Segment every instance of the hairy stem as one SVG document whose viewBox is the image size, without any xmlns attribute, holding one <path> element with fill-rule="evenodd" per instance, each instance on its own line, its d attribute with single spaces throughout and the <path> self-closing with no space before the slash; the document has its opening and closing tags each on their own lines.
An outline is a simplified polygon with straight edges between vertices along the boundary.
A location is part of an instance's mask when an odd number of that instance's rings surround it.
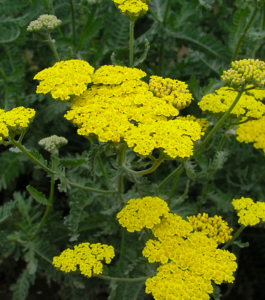
<svg viewBox="0 0 265 300">
<path fill-rule="evenodd" d="M 230 245 L 234 243 L 235 240 L 243 230 L 245 227 L 246 226 L 242 225 L 241 226 L 234 235 L 230 241 L 225 244 L 222 248 L 222 250 L 227 249 Z"/>
<path fill-rule="evenodd" d="M 107 276 L 101 275 L 94 275 L 94 277 L 98 277 L 98 278 L 106 280 L 110 280 L 122 282 L 135 282 L 144 281 L 148 279 L 150 277 L 146 277 L 132 278 L 120 278 Z"/>
<path fill-rule="evenodd" d="M 48 203 L 46 210 L 38 227 L 36 231 L 30 239 L 31 241 L 35 239 L 45 222 L 46 219 L 52 206 L 52 204 L 54 197 L 54 187 L 55 183 L 54 176 L 56 175 L 52 174 L 51 177 L 50 195 Z M 54 171 L 55 165 L 53 157 L 52 158 L 52 171 Z"/>
<path fill-rule="evenodd" d="M 80 185 L 76 183 L 69 181 L 68 180 L 69 185 L 76 188 L 91 192 L 105 194 L 114 194 L 118 192 L 117 190 L 101 190 L 85 186 Z"/>
<path fill-rule="evenodd" d="M 57 62 L 61 61 L 60 60 L 57 50 L 55 46 L 55 41 L 51 39 L 51 37 L 49 33 L 48 36 L 47 42 L 50 48 L 53 52 L 54 55 Z"/>
<path fill-rule="evenodd" d="M 24 154 L 33 162 L 36 164 L 48 173 L 52 175 L 54 175 L 55 174 L 53 170 L 50 169 L 43 164 L 41 162 L 28 152 L 26 148 L 18 142 L 16 142 L 13 138 L 11 142 L 11 143 L 15 146 Z"/>
<path fill-rule="evenodd" d="M 122 168 L 125 160 L 126 154 L 126 150 L 127 146 L 124 142 L 117 147 L 117 155 L 118 165 L 121 169 Z M 118 196 L 120 200 L 123 205 L 125 204 L 125 202 L 123 198 L 123 193 L 124 185 L 123 187 L 124 176 L 124 172 L 122 171 L 118 178 Z"/>
<path fill-rule="evenodd" d="M 244 30 L 244 31 L 240 37 L 240 39 L 239 39 L 233 56 L 232 61 L 235 61 L 237 58 L 240 48 L 245 37 L 256 16 L 259 10 L 258 6 L 256 6 L 252 13 L 251 17 L 248 22 Z"/>
<path fill-rule="evenodd" d="M 164 161 L 163 157 L 161 155 L 160 159 L 159 159 L 153 163 L 152 167 L 148 168 L 150 169 L 139 171 L 135 171 L 128 168 L 124 165 L 122 166 L 124 170 L 125 170 L 129 173 L 133 175 L 140 176 L 148 174 L 156 170 L 160 164 Z"/>
<path fill-rule="evenodd" d="M 74 45 L 76 48 L 77 42 L 76 32 L 75 19 L 75 15 L 74 4 L 74 0 L 69 0 L 71 12 L 72 21 L 72 25 L 73 37 Z"/>
<path fill-rule="evenodd" d="M 129 67 L 133 68 L 134 64 L 134 55 L 133 51 L 134 41 L 134 27 L 135 21 L 130 20 L 130 48 L 129 63 Z"/>
</svg>

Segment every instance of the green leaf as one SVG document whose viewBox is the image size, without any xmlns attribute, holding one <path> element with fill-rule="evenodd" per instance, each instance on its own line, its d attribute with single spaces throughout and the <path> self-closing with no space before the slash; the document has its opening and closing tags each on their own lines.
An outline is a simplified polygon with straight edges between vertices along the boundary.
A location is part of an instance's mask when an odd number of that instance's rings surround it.
<svg viewBox="0 0 265 300">
<path fill-rule="evenodd" d="M 189 161 L 184 161 L 184 165 L 187 175 L 191 180 L 195 180 L 196 176 L 196 174 L 195 170 L 196 166 L 197 166 L 195 162 Z"/>
<path fill-rule="evenodd" d="M 111 61 L 114 66 L 125 66 L 123 62 L 119 60 L 116 59 L 116 55 L 114 51 L 111 55 Z"/>
<path fill-rule="evenodd" d="M 222 295 L 220 292 L 220 287 L 218 286 L 214 283 L 212 283 L 213 287 L 213 293 L 211 295 L 214 299 L 215 300 L 220 300 Z"/>
<path fill-rule="evenodd" d="M 155 14 L 160 21 L 161 23 L 163 20 L 163 19 L 165 11 L 166 1 L 160 0 L 152 0 L 152 9 Z"/>
<path fill-rule="evenodd" d="M 48 201 L 43 193 L 40 192 L 36 189 L 29 185 L 26 188 L 30 194 L 33 198 L 35 200 L 39 203 L 46 205 L 48 205 Z"/>
<path fill-rule="evenodd" d="M 79 236 L 78 232 L 79 224 L 83 219 L 83 212 L 86 206 L 90 204 L 93 200 L 93 198 L 87 198 L 86 194 L 82 192 L 81 192 L 75 196 L 73 202 L 72 200 L 69 204 L 70 208 L 70 212 L 68 216 L 66 217 L 65 218 L 64 224 L 67 226 L 70 231 L 70 242 L 75 241 L 77 240 Z"/>
<path fill-rule="evenodd" d="M 144 52 L 140 58 L 135 60 L 134 65 L 134 67 L 137 67 L 138 66 L 145 61 L 146 58 L 149 50 L 150 49 L 150 45 L 148 40 L 146 38 L 145 40 L 145 48 Z"/>
<path fill-rule="evenodd" d="M 214 158 L 210 168 L 215 171 L 222 169 L 224 164 L 227 160 L 230 153 L 229 152 L 224 150 L 225 151 L 217 151 Z"/>
<path fill-rule="evenodd" d="M 242 243 L 241 241 L 234 241 L 233 245 L 234 243 L 236 245 L 240 248 L 245 248 L 249 247 L 249 242 Z"/>
<path fill-rule="evenodd" d="M 15 201 L 11 201 L 13 200 L 9 201 L 5 203 L 1 206 L 0 207 L 0 224 L 4 222 L 6 219 L 12 215 L 12 212 L 15 207 Z"/>
<path fill-rule="evenodd" d="M 231 57 L 234 55 L 236 47 L 241 36 L 247 23 L 247 20 L 250 14 L 250 9 L 247 5 L 247 7 L 237 10 L 234 16 L 232 24 L 228 38 L 228 47 L 230 51 Z"/>
<path fill-rule="evenodd" d="M 35 257 L 35 244 L 33 242 L 29 242 L 26 247 L 29 250 L 25 253 L 24 257 L 27 264 L 28 273 L 31 275 L 35 274 L 37 270 L 38 265 L 38 261 Z"/>
<path fill-rule="evenodd" d="M 10 184 L 14 181 L 15 181 L 18 176 L 22 173 L 24 172 L 24 167 L 20 159 L 20 154 L 7 151 L 5 151 L 1 153 L 0 162 L 0 171 L 1 169 L 0 177 L 0 191 L 3 189 L 7 189 Z"/>
<path fill-rule="evenodd" d="M 7 43 L 14 42 L 19 36 L 21 32 L 19 27 L 16 23 L 12 22 L 8 22 L 2 23 L 1 21 L 0 26 L 0 33 L 1 31 L 0 39 L 0 43 Z"/>
<path fill-rule="evenodd" d="M 30 275 L 27 269 L 25 269 L 20 275 L 16 283 L 12 285 L 10 289 L 13 291 L 13 295 L 12 300 L 25 300 L 27 297 L 30 285 L 34 283 L 35 279 L 35 276 Z"/>
<path fill-rule="evenodd" d="M 129 283 L 120 283 L 119 281 L 116 291 L 116 295 L 115 300 L 142 300 L 145 294 L 144 291 L 144 287 L 145 281 L 143 280 L 144 281 Z"/>
</svg>

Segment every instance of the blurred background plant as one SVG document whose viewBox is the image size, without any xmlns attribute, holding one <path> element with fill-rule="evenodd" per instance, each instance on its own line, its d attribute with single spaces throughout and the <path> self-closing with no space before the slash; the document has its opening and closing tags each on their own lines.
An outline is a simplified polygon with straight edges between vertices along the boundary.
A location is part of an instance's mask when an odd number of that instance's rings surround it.
<svg viewBox="0 0 265 300">
<path fill-rule="evenodd" d="M 37 113 L 34 122 L 24 139 L 25 146 L 33 151 L 40 151 L 38 158 L 44 161 L 50 158 L 38 145 L 38 141 L 51 135 L 66 136 L 69 143 L 60 150 L 60 163 L 67 171 L 68 178 L 80 184 L 89 184 L 98 189 L 108 187 L 108 178 L 114 177 L 112 151 L 100 143 L 90 144 L 90 141 L 76 134 L 76 129 L 62 117 L 70 104 L 55 101 L 49 96 L 36 94 L 37 82 L 32 79 L 36 73 L 53 65 L 56 61 L 76 58 L 86 60 L 96 69 L 105 64 L 129 65 L 129 38 L 130 22 L 115 6 L 111 0 L 1 0 L 0 5 L 0 108 L 8 110 L 21 105 L 35 109 Z M 124 233 L 124 245 L 121 249 L 119 225 L 115 217 L 117 210 L 115 202 L 111 197 L 73 189 L 67 193 L 55 189 L 54 204 L 40 235 L 33 239 L 29 240 L 45 210 L 45 206 L 38 197 L 34 200 L 32 188 L 25 190 L 25 186 L 33 186 L 42 193 L 48 195 L 50 178 L 16 150 L 8 149 L 1 144 L 0 149 L 0 262 L 0 299 L 24 300 L 29 299 L 110 299 L 153 299 L 150 295 L 144 294 L 143 283 L 108 284 L 96 278 L 85 279 L 79 275 L 66 275 L 51 266 L 52 257 L 59 254 L 65 248 L 84 241 L 105 243 L 114 246 L 116 254 L 123 248 L 116 271 L 117 275 L 140 276 L 149 265 L 141 255 L 142 246 L 137 234 Z M 149 75 L 156 75 L 186 81 L 195 100 L 189 107 L 181 111 L 182 116 L 191 115 L 201 117 L 202 113 L 197 104 L 204 96 L 223 86 L 219 76 L 230 66 L 232 60 L 246 58 L 265 60 L 264 46 L 265 26 L 265 8 L 263 1 L 227 0 L 151 0 L 148 12 L 136 21 L 134 28 L 134 46 L 135 64 Z M 173 192 L 169 184 L 165 185 L 160 193 L 166 199 L 171 198 L 171 211 L 184 217 L 195 214 L 201 210 L 212 215 L 219 214 L 233 226 L 237 226 L 237 219 L 231 203 L 233 198 L 250 197 L 260 201 L 264 200 L 264 154 L 250 145 L 238 143 L 233 129 L 227 132 L 221 128 L 202 154 L 196 157 L 196 163 L 186 163 L 186 173 L 179 178 L 177 187 Z M 242 240 L 250 241 L 250 247 L 241 252 L 242 242 L 232 246 L 232 251 L 237 255 L 239 262 L 235 285 L 223 285 L 213 298 L 217 299 L 223 293 L 222 299 L 264 299 L 265 238 L 264 225 L 243 231 Z M 141 195 L 155 195 L 157 184 L 178 166 L 177 161 L 166 161 L 152 174 L 138 178 L 134 185 L 127 180 L 125 186 L 127 198 L 136 193 L 135 186 Z M 40 27 L 38 32 L 27 31 L 29 24 L 44 14 L 54 14 L 61 22 L 60 27 L 48 28 Z M 220 135 L 225 135 L 228 141 L 214 158 Z M 139 163 L 132 152 L 130 159 L 138 169 L 146 162 Z M 101 172 L 102 163 L 107 170 L 105 174 Z M 208 116 L 211 125 L 216 119 Z M 205 186 L 205 177 L 209 178 Z"/>
</svg>

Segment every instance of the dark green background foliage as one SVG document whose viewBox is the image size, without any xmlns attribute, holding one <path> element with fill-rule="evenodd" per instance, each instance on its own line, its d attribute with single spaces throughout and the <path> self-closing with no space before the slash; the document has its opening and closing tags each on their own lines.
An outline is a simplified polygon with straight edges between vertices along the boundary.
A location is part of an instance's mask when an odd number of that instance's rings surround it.
<svg viewBox="0 0 265 300">
<path fill-rule="evenodd" d="M 111 283 L 95 278 L 89 279 L 77 274 L 65 274 L 55 269 L 51 263 L 53 257 L 65 249 L 81 242 L 104 243 L 114 246 L 116 257 L 104 272 L 117 277 L 130 277 L 153 276 L 155 267 L 147 263 L 141 254 L 146 236 L 135 233 L 128 233 L 119 226 L 116 217 L 120 207 L 113 195 L 100 195 L 74 189 L 68 190 L 67 180 L 63 180 L 63 174 L 56 182 L 54 205 L 43 228 L 34 240 L 29 239 L 35 231 L 45 210 L 45 200 L 34 200 L 26 187 L 30 185 L 48 197 L 50 179 L 42 169 L 36 168 L 24 155 L 0 145 L 0 296 L 2 300 L 49 299 L 92 300 L 113 299 L 122 300 L 153 299 L 144 293 L 144 282 L 130 283 Z M 37 82 L 32 79 L 37 72 L 53 65 L 55 61 L 52 52 L 46 43 L 39 42 L 25 28 L 42 14 L 53 14 L 63 21 L 59 30 L 54 30 L 52 34 L 61 60 L 75 58 L 87 60 L 94 68 L 113 63 L 128 66 L 129 22 L 117 9 L 111 0 L 91 1 L 75 1 L 75 21 L 77 36 L 76 43 L 73 38 L 70 0 L 0 0 L 0 108 L 8 110 L 21 105 L 35 109 L 37 114 L 24 139 L 24 144 L 42 161 L 49 160 L 49 155 L 37 146 L 39 140 L 54 134 L 67 137 L 68 145 L 61 149 L 57 168 L 65 171 L 69 180 L 99 189 L 116 188 L 116 179 L 120 171 L 116 164 L 116 155 L 112 148 L 96 141 L 92 144 L 85 138 L 77 135 L 76 129 L 62 117 L 69 105 L 35 93 Z M 149 75 L 158 75 L 187 82 L 195 100 L 190 107 L 181 111 L 181 115 L 192 114 L 199 118 L 202 114 L 196 104 L 202 96 L 222 86 L 220 78 L 223 69 L 229 68 L 239 39 L 254 9 L 254 1 L 208 0 L 172 0 L 166 24 L 163 20 L 166 4 L 166 0 L 151 0 L 151 8 L 154 14 L 148 13 L 137 21 L 135 27 L 135 60 L 139 59 L 139 66 Z M 231 203 L 232 198 L 250 197 L 257 201 L 264 201 L 265 181 L 256 182 L 264 171 L 265 156 L 250 145 L 240 144 L 232 135 L 213 163 L 213 155 L 224 130 L 220 129 L 197 160 L 186 163 L 186 170 L 180 178 L 170 203 L 171 211 L 184 217 L 201 212 L 222 215 L 232 227 L 237 228 L 237 219 Z M 249 248 L 242 249 L 235 245 L 230 249 L 238 256 L 239 267 L 234 285 L 222 285 L 220 289 L 216 288 L 215 299 L 219 299 L 219 293 L 223 294 L 222 299 L 239 299 L 243 300 L 264 299 L 265 236 L 264 225 L 243 231 L 242 242 L 250 241 Z M 131 176 L 125 179 L 125 199 L 154 195 L 169 200 L 172 181 L 158 191 L 158 184 L 180 164 L 176 161 L 165 161 L 154 173 L 140 178 Z M 265 28 L 262 11 L 259 11 L 242 44 L 237 58 L 257 58 L 265 60 L 264 45 Z M 136 169 L 145 168 L 147 160 L 140 159 L 132 152 L 128 152 L 126 164 Z M 206 192 L 202 196 L 202 187 L 209 170 L 210 162 L 213 175 Z M 100 164 L 100 156 L 106 169 L 106 174 L 102 175 Z M 147 56 L 143 63 L 141 57 L 146 49 Z M 208 117 L 211 122 L 216 123 L 214 119 Z"/>
</svg>

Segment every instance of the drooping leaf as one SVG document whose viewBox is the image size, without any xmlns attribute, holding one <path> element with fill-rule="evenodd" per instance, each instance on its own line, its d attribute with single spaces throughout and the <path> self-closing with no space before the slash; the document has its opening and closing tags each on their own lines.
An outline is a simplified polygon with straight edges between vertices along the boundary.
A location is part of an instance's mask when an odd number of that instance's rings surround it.
<svg viewBox="0 0 265 300">
<path fill-rule="evenodd" d="M 46 205 L 48 205 L 48 201 L 43 193 L 40 192 L 36 189 L 29 185 L 26 188 L 30 194 L 33 198 L 35 200 L 39 203 Z"/>
</svg>

